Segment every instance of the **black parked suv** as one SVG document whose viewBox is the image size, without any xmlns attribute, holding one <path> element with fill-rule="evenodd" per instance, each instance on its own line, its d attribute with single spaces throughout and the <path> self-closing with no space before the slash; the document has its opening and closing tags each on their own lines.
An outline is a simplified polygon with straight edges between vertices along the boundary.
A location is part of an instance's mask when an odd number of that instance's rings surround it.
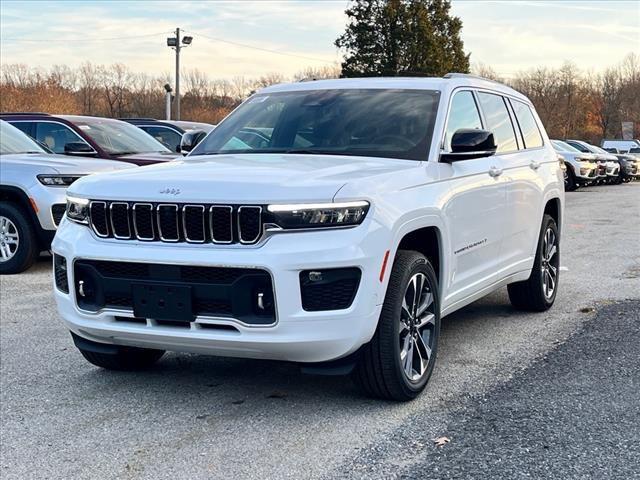
<svg viewBox="0 0 640 480">
<path fill-rule="evenodd" d="M 175 159 L 177 155 L 155 139 L 129 124 L 120 120 L 89 116 L 53 115 L 42 113 L 1 113 L 0 119 L 7 121 L 57 154 L 118 160 L 140 165 L 146 165 Z"/>
<path fill-rule="evenodd" d="M 202 132 L 202 139 L 210 131 L 214 128 L 214 125 L 199 122 L 195 122 L 168 120 L 158 120 L 151 118 L 122 118 L 121 120 L 131 123 L 144 131 L 166 146 L 171 150 L 178 153 L 186 153 L 180 148 L 184 133 L 196 131 Z"/>
</svg>

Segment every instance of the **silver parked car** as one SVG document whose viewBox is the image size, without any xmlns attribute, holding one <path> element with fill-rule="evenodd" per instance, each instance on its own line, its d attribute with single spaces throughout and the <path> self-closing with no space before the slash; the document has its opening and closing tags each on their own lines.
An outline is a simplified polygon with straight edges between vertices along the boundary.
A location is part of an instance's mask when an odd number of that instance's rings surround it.
<svg viewBox="0 0 640 480">
<path fill-rule="evenodd" d="M 590 184 L 598 178 L 598 168 L 597 159 L 595 154 L 585 153 L 560 140 L 551 140 L 552 145 L 558 154 L 562 155 L 565 161 L 567 168 L 567 173 L 565 187 L 566 191 L 572 191 L 581 186 Z"/>
<path fill-rule="evenodd" d="M 18 273 L 30 267 L 41 251 L 49 249 L 57 227 L 65 213 L 66 205 L 66 187 L 82 176 L 93 173 L 137 167 L 131 164 L 119 161 L 95 159 L 77 159 L 67 156 L 49 154 L 36 142 L 11 124 L 0 120 L 0 274 Z"/>
</svg>

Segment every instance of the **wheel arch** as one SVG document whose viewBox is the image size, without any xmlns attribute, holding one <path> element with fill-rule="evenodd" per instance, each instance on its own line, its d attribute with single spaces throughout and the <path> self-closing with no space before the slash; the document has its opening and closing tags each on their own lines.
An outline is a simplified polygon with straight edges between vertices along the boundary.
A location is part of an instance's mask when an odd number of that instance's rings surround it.
<svg viewBox="0 0 640 480">
<path fill-rule="evenodd" d="M 38 218 L 37 214 L 34 210 L 28 195 L 24 190 L 18 187 L 9 185 L 0 185 L 0 201 L 10 202 L 14 203 L 25 212 L 36 234 L 38 243 L 43 250 L 49 249 L 53 237 L 52 233 L 43 229 Z"/>
</svg>

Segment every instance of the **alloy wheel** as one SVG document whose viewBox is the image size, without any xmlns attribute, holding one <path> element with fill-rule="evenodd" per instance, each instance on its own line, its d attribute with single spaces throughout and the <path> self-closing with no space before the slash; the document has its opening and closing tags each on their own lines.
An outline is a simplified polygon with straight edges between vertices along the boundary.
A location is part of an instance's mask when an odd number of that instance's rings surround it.
<svg viewBox="0 0 640 480">
<path fill-rule="evenodd" d="M 18 249 L 19 243 L 19 236 L 18 231 L 14 223 L 8 218 L 4 216 L 0 216 L 0 262 L 5 262 L 14 257 Z"/>
<path fill-rule="evenodd" d="M 544 294 L 547 299 L 552 299 L 557 286 L 558 268 L 558 239 L 555 231 L 551 228 L 548 227 L 544 235 L 542 251 L 542 261 L 541 265 L 542 275 L 542 285 Z"/>
<path fill-rule="evenodd" d="M 403 371 L 408 380 L 412 382 L 419 382 L 427 371 L 430 362 L 435 341 L 435 326 L 434 299 L 431 287 L 427 278 L 423 273 L 417 273 L 410 278 L 403 299 L 399 329 L 400 359 Z"/>
</svg>

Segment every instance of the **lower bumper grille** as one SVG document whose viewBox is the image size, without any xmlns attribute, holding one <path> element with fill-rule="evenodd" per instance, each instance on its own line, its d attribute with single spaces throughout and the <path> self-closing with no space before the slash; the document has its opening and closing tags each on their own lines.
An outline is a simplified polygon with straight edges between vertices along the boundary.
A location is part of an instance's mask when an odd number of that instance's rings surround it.
<svg viewBox="0 0 640 480">
<path fill-rule="evenodd" d="M 233 318 L 250 325 L 272 325 L 276 318 L 272 279 L 267 271 L 259 269 L 210 267 L 85 260 L 77 260 L 74 264 L 75 291 L 78 305 L 82 310 L 96 312 L 106 308 L 132 311 L 136 317 L 144 317 L 158 320 L 190 322 L 197 317 L 224 317 Z M 178 307 L 183 309 L 176 318 L 172 317 Z M 140 291 L 153 291 L 147 297 Z"/>
<path fill-rule="evenodd" d="M 300 273 L 300 283 L 302 304 L 304 311 L 318 311 L 341 310 L 349 308 L 352 304 L 358 289 L 361 277 L 361 271 L 357 268 L 342 268 L 313 271 L 304 271 Z"/>
</svg>

